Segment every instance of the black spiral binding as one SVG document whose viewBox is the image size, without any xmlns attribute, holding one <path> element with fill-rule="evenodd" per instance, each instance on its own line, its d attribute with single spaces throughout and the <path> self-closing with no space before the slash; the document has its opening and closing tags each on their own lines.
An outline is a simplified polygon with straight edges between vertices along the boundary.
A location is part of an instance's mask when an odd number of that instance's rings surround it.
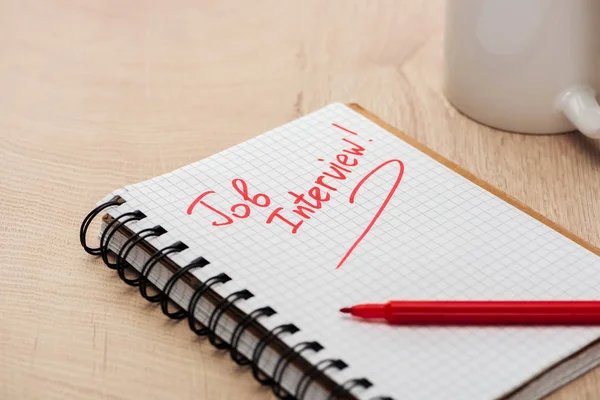
<svg viewBox="0 0 600 400">
<path fill-rule="evenodd" d="M 271 342 L 280 337 L 280 335 L 287 333 L 292 335 L 300 330 L 293 324 L 283 324 L 274 328 L 266 335 L 261 338 L 253 351 L 251 368 L 254 378 L 260 383 L 264 385 L 270 385 L 274 382 L 272 378 L 259 369 L 260 360 L 265 349 Z"/>
<path fill-rule="evenodd" d="M 127 258 L 134 247 L 139 243 L 146 239 L 159 236 L 167 232 L 161 226 L 154 226 L 156 227 L 144 229 L 134 234 L 124 243 L 117 256 L 116 269 L 119 277 L 127 284 L 133 286 L 137 286 L 141 280 L 139 271 L 124 262 Z M 128 277 L 126 273 L 128 270 L 132 271 L 133 278 Z"/>
<path fill-rule="evenodd" d="M 232 279 L 225 273 L 221 273 L 210 278 L 205 282 L 195 291 L 190 300 L 188 307 L 188 325 L 193 332 L 200 336 L 204 336 L 210 333 L 209 329 L 196 320 L 194 316 L 197 305 L 202 296 L 213 286 L 217 284 L 224 284 Z"/>
<path fill-rule="evenodd" d="M 117 206 L 123 203 L 123 200 L 118 196 L 112 197 L 112 199 L 105 203 L 100 205 L 90 212 L 84 219 L 81 226 L 80 231 L 80 242 L 82 246 L 86 252 L 92 255 L 99 255 L 102 247 L 92 248 L 87 246 L 87 242 L 86 238 L 87 232 L 91 223 L 98 214 L 104 210 L 110 207 Z"/>
<path fill-rule="evenodd" d="M 108 267 L 112 269 L 116 269 L 117 265 L 110 262 L 108 258 L 108 254 L 109 250 L 108 245 L 110 241 L 116 232 L 125 224 L 132 221 L 144 219 L 145 215 L 139 211 L 134 211 L 125 213 L 117 217 L 112 221 L 108 225 L 101 236 L 100 241 L 100 254 L 104 262 Z"/>
<path fill-rule="evenodd" d="M 315 364 L 308 370 L 307 370 L 298 383 L 296 387 L 295 393 L 295 397 L 300 400 L 306 400 L 306 393 L 307 393 L 311 383 L 320 375 L 324 374 L 328 369 L 334 368 L 338 370 L 343 370 L 349 366 L 343 361 L 339 359 L 325 359 Z"/>
<path fill-rule="evenodd" d="M 232 279 L 225 273 L 217 274 L 199 285 L 191 297 L 186 310 L 174 302 L 170 295 L 177 282 L 192 270 L 208 265 L 209 261 L 201 257 L 196 259 L 173 274 L 161 289 L 155 286 L 149 278 L 154 267 L 171 254 L 181 252 L 189 247 L 183 243 L 177 242 L 158 250 L 151 255 L 139 271 L 126 262 L 131 250 L 149 238 L 163 235 L 167 231 L 160 226 L 140 230 L 127 239 L 116 254 L 116 262 L 109 261 L 109 245 L 115 234 L 128 223 L 146 218 L 145 214 L 139 210 L 123 213 L 108 223 L 100 238 L 100 244 L 97 248 L 88 246 L 86 238 L 90 224 L 102 211 L 112 207 L 117 207 L 125 202 L 120 196 L 116 196 L 107 202 L 98 206 L 85 217 L 80 228 L 80 242 L 85 251 L 92 255 L 100 255 L 107 266 L 117 271 L 119 278 L 129 285 L 138 287 L 141 295 L 151 302 L 160 303 L 162 312 L 169 318 L 176 320 L 187 318 L 190 329 L 198 335 L 208 336 L 210 342 L 218 349 L 229 349 L 231 359 L 239 365 L 250 365 L 255 379 L 262 384 L 271 386 L 274 394 L 280 399 L 295 399 L 304 400 L 311 383 L 330 369 L 342 370 L 348 366 L 344 361 L 337 359 L 325 359 L 313 365 L 305 371 L 292 394 L 282 387 L 282 382 L 286 369 L 306 351 L 318 352 L 324 349 L 318 342 L 310 341 L 301 342 L 286 350 L 280 357 L 274 367 L 271 377 L 259 368 L 262 355 L 269 344 L 275 341 L 285 334 L 292 335 L 300 330 L 293 324 L 279 325 L 260 338 L 253 351 L 252 357 L 248 358 L 239 352 L 240 339 L 248 328 L 260 318 L 267 318 L 277 313 L 270 307 L 259 308 L 244 316 L 234 329 L 229 342 L 218 336 L 217 329 L 220 320 L 236 302 L 254 297 L 249 290 L 237 291 L 222 299 L 216 304 L 208 319 L 208 326 L 202 325 L 195 317 L 196 308 L 203 296 L 215 285 L 226 283 Z M 373 384 L 365 378 L 355 378 L 335 386 L 329 395 L 328 400 L 351 398 L 351 389 L 359 386 L 367 389 Z M 394 400 L 389 397 L 378 397 L 370 400 Z"/>
<path fill-rule="evenodd" d="M 348 393 L 355 387 L 360 386 L 364 388 L 368 388 L 372 386 L 371 382 L 365 378 L 354 378 L 356 379 L 351 379 L 347 381 L 340 385 L 337 385 L 332 391 L 330 395 L 326 400 L 333 400 L 339 398 L 343 398 L 343 395 Z"/>
<path fill-rule="evenodd" d="M 189 264 L 179 270 L 168 280 L 163 289 L 164 295 L 161 301 L 161 310 L 166 316 L 172 319 L 179 320 L 187 317 L 187 311 L 171 300 L 170 293 L 177 281 L 190 271 L 197 268 L 201 268 L 209 264 L 207 260 L 201 257 L 194 260 Z M 169 310 L 169 306 L 170 304 L 174 305 L 176 309 L 174 312 Z"/>
<path fill-rule="evenodd" d="M 282 354 L 275 366 L 273 372 L 273 383 L 271 387 L 274 394 L 281 399 L 292 399 L 292 397 L 282 388 L 281 383 L 287 367 L 305 351 L 310 350 L 316 353 L 322 350 L 323 346 L 317 342 L 314 341 L 310 342 L 300 342 Z"/>
<path fill-rule="evenodd" d="M 209 318 L 208 328 L 209 330 L 208 336 L 210 343 L 218 349 L 226 349 L 231 345 L 217 336 L 217 329 L 218 323 L 223 314 L 238 300 L 245 300 L 254 297 L 252 293 L 244 289 L 245 290 L 238 291 L 231 294 L 219 302 L 215 307 Z"/>
<path fill-rule="evenodd" d="M 243 318 L 234 330 L 231 339 L 231 344 L 230 355 L 233 361 L 241 366 L 251 364 L 252 360 L 242 355 L 238 349 L 239 341 L 244 331 L 258 319 L 262 316 L 270 317 L 276 313 L 272 308 L 267 306 L 254 310 Z"/>
</svg>

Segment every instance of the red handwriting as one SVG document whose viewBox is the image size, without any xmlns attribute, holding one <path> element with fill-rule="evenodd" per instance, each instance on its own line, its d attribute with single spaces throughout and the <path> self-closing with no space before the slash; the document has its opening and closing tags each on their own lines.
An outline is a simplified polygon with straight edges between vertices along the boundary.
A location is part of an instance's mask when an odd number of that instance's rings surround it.
<svg viewBox="0 0 600 400">
<path fill-rule="evenodd" d="M 264 222 L 268 225 L 272 224 L 285 229 L 293 234 L 297 234 L 302 225 L 316 215 L 317 211 L 321 210 L 338 190 L 338 185 L 347 179 L 350 174 L 360 165 L 361 158 L 365 155 L 366 149 L 358 139 L 341 138 L 344 147 L 334 156 L 332 161 L 327 161 L 327 167 L 313 182 L 313 186 L 304 191 L 292 190 L 287 191 L 293 204 L 290 208 L 274 205 Z M 212 226 L 223 226 L 232 224 L 234 219 L 245 219 L 251 216 L 252 207 L 267 208 L 272 204 L 270 197 L 264 193 L 250 194 L 251 190 L 246 181 L 240 178 L 236 178 L 231 181 L 232 188 L 240 197 L 242 201 L 229 207 L 229 214 L 220 210 L 205 200 L 207 196 L 215 194 L 212 190 L 205 191 L 196 198 L 188 207 L 187 214 L 191 215 L 196 206 L 200 205 L 209 211 L 217 215 L 219 219 L 212 222 Z M 351 192 L 349 199 L 349 204 L 354 204 L 357 193 L 366 181 L 387 165 L 394 164 L 398 165 L 398 174 L 389 192 L 379 208 L 365 229 L 351 246 L 335 268 L 340 268 L 373 227 L 382 214 L 395 193 L 402 179 L 404 171 L 404 164 L 399 159 L 391 159 L 378 166 L 361 179 Z M 357 133 L 333 122 L 333 127 L 353 136 L 360 137 Z M 321 162 L 326 162 L 324 158 L 317 158 Z M 369 144 L 374 139 L 368 139 Z"/>
<path fill-rule="evenodd" d="M 332 123 L 332 127 L 333 126 L 340 129 L 345 131 L 353 135 L 357 135 L 358 134 L 354 132 L 335 123 Z"/>
<path fill-rule="evenodd" d="M 243 219 L 249 217 L 251 211 L 250 207 L 246 204 L 241 203 L 239 204 L 232 205 L 230 209 L 232 213 L 232 215 L 238 218 Z M 243 208 L 241 209 L 243 210 L 241 214 L 237 214 L 235 210 L 239 208 Z"/>
<path fill-rule="evenodd" d="M 298 222 L 294 223 L 283 216 L 279 213 L 285 208 L 281 207 L 277 207 L 269 216 L 266 221 L 267 224 L 271 224 L 276 217 L 280 220 L 292 227 L 292 229 L 291 233 L 294 234 L 296 233 L 303 222 L 303 219 Z"/>
<path fill-rule="evenodd" d="M 266 223 L 271 225 L 274 221 L 283 223 L 292 228 L 291 230 L 292 234 L 296 234 L 298 230 L 305 220 L 309 220 L 316 211 L 322 208 L 323 204 L 327 202 L 331 199 L 331 192 L 337 192 L 337 182 L 346 180 L 348 176 L 359 163 L 359 158 L 363 156 L 365 152 L 365 148 L 359 144 L 343 137 L 342 141 L 351 147 L 344 149 L 335 156 L 336 162 L 329 162 L 329 168 L 321 173 L 314 181 L 314 186 L 310 188 L 304 193 L 298 194 L 292 191 L 288 191 L 288 194 L 293 197 L 295 207 L 289 212 L 282 207 L 277 207 L 268 217 Z M 347 130 L 340 127 L 340 129 Z"/>
<path fill-rule="evenodd" d="M 365 229 L 345 254 L 336 267 L 338 270 L 368 233 L 382 214 L 388 204 L 396 191 L 402 179 L 404 171 L 404 164 L 399 159 L 392 159 L 383 163 L 374 169 L 361 179 L 351 193 L 348 203 L 353 204 L 358 191 L 367 180 L 382 168 L 389 164 L 396 163 L 399 167 L 396 179 L 384 201 L 377 211 L 374 216 Z"/>
<path fill-rule="evenodd" d="M 232 180 L 232 186 L 237 193 L 242 197 L 242 200 L 259 207 L 268 207 L 271 202 L 270 198 L 266 194 L 260 193 L 253 196 L 250 195 L 247 183 L 242 179 L 236 178 Z M 212 226 L 222 226 L 231 224 L 234 222 L 232 218 L 223 212 L 210 205 L 203 200 L 208 194 L 215 194 L 213 190 L 208 190 L 197 197 L 190 205 L 187 210 L 187 214 L 191 215 L 195 207 L 199 204 L 205 207 L 225 219 L 225 222 L 220 222 L 213 221 Z M 232 216 L 240 219 L 244 219 L 249 217 L 251 213 L 251 209 L 249 205 L 245 203 L 240 203 L 232 205 L 230 209 Z"/>
<path fill-rule="evenodd" d="M 243 179 L 237 178 L 232 180 L 232 185 L 235 190 L 241 195 L 244 201 L 247 201 L 258 207 L 269 207 L 271 200 L 267 195 L 260 193 L 252 197 L 249 196 L 247 183 Z"/>
<path fill-rule="evenodd" d="M 196 205 L 200 204 L 210 210 L 217 214 L 225 219 L 225 222 L 219 223 L 215 221 L 211 223 L 214 226 L 219 226 L 228 225 L 234 222 L 232 219 L 224 213 L 215 208 L 203 201 L 204 197 L 210 194 L 215 194 L 215 191 L 209 190 L 199 195 L 190 205 L 187 210 L 187 215 L 191 215 Z"/>
</svg>

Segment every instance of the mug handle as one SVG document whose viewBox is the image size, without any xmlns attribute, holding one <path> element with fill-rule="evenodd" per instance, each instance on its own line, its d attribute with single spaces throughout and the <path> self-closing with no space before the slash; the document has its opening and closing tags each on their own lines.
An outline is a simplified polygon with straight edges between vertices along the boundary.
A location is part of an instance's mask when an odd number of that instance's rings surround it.
<svg viewBox="0 0 600 400">
<path fill-rule="evenodd" d="M 562 92 L 558 97 L 555 104 L 556 108 L 560 110 L 580 132 L 591 138 L 600 139 L 600 106 L 596 98 L 596 92 L 590 85 L 575 85 Z"/>
</svg>

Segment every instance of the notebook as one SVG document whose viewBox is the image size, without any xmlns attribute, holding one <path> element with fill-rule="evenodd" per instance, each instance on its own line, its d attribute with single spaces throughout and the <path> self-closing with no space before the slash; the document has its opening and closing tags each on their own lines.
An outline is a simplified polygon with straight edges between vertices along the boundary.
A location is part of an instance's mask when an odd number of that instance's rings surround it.
<svg viewBox="0 0 600 400">
<path fill-rule="evenodd" d="M 600 327 L 403 327 L 355 320 L 339 313 L 340 306 L 397 299 L 598 299 L 600 294 L 600 250 L 575 236 L 388 125 L 358 106 L 335 103 L 210 157 L 149 180 L 118 189 L 101 200 L 82 224 L 81 240 L 88 253 L 102 255 L 105 262 L 149 300 L 157 303 L 170 318 L 180 319 L 219 348 L 227 349 L 236 362 L 249 366 L 257 379 L 283 398 L 316 399 L 452 399 L 539 398 L 600 363 Z M 96 216 L 103 216 L 99 247 L 90 248 L 85 233 Z"/>
</svg>

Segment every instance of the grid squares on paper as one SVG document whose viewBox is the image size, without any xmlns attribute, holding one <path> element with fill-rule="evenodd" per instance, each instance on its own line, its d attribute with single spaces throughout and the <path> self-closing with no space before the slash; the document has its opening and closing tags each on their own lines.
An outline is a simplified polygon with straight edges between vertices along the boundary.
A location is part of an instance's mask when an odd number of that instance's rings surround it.
<svg viewBox="0 0 600 400">
<path fill-rule="evenodd" d="M 201 280 L 222 271 L 233 277 L 236 287 L 247 287 L 254 295 L 256 304 L 268 304 L 278 311 L 279 317 L 299 326 L 303 336 L 317 340 L 327 348 L 327 354 L 343 358 L 351 367 L 345 375 L 365 376 L 376 385 L 369 393 L 386 393 L 401 398 L 471 399 L 499 397 L 533 375 L 600 336 L 600 329 L 576 328 L 513 329 L 503 328 L 403 328 L 357 323 L 338 314 L 339 307 L 356 303 L 394 299 L 485 299 L 598 298 L 600 259 L 595 255 L 449 169 L 342 104 L 334 104 L 211 157 L 156 178 L 130 186 L 122 194 L 130 208 L 146 212 L 148 226 L 163 225 L 169 234 L 152 239 L 159 248 L 180 239 L 190 247 L 172 258 L 182 265 L 201 255 L 212 263 L 197 272 Z M 329 167 L 338 155 L 359 145 L 365 152 L 340 180 L 327 176 L 323 181 L 336 189 L 326 191 L 331 197 L 305 219 L 295 235 L 283 221 L 265 222 L 276 206 L 283 206 L 286 218 L 298 222 L 301 217 L 291 211 L 296 207 L 289 192 L 307 193 L 324 171 L 334 175 L 341 170 Z M 357 192 L 354 204 L 349 203 L 349 195 L 361 179 L 384 161 L 398 159 L 404 163 L 404 174 L 396 192 L 370 231 L 338 270 L 335 266 L 373 218 L 398 175 L 397 164 L 391 164 L 370 177 Z M 247 181 L 250 196 L 261 192 L 270 196 L 270 207 L 251 206 L 250 217 L 243 219 L 232 217 L 231 206 L 243 202 L 231 183 L 236 177 Z M 211 190 L 205 201 L 222 214 L 200 205 L 188 216 L 186 209 L 199 194 Z M 332 126 L 333 122 L 359 134 L 355 136 Z M 227 221 L 225 214 L 234 222 L 228 225 L 213 226 Z"/>
</svg>

